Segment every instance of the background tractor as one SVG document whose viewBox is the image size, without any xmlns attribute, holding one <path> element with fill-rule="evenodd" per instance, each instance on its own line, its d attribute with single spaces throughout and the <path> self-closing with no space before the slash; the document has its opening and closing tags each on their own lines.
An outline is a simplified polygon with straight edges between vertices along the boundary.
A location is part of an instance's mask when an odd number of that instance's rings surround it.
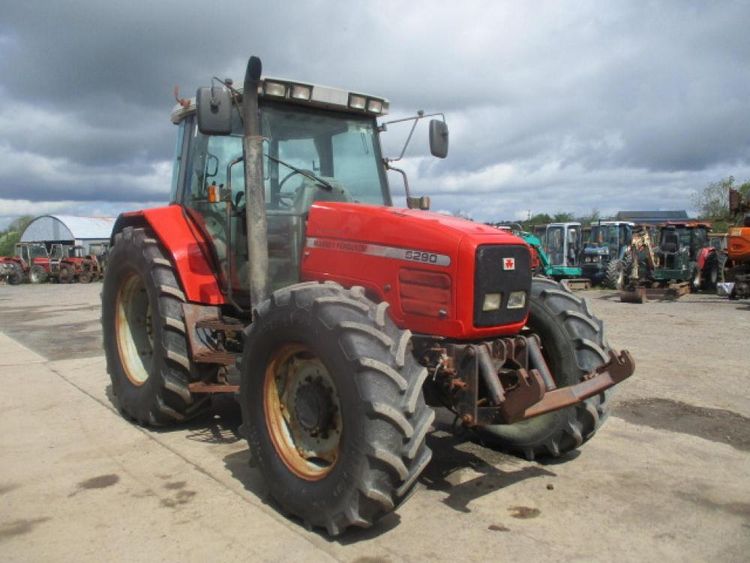
<svg viewBox="0 0 750 563">
<path fill-rule="evenodd" d="M 647 297 L 661 297 L 676 298 L 690 291 L 715 289 L 719 276 L 719 258 L 716 248 L 711 245 L 708 236 L 710 224 L 698 222 L 687 223 L 667 223 L 658 228 L 659 244 L 655 245 L 647 228 L 639 226 L 633 233 L 628 258 L 629 265 L 625 272 L 625 282 L 623 300 L 641 302 Z"/>
<path fill-rule="evenodd" d="M 14 256 L 4 257 L 0 257 L 0 274 L 7 283 L 14 285 L 27 282 L 34 283 L 43 283 L 47 279 L 49 268 L 49 263 L 47 251 L 44 245 L 37 243 L 16 243 L 14 247 Z"/>
<path fill-rule="evenodd" d="M 577 222 L 567 222 L 536 226 L 531 239 L 527 234 L 524 238 L 528 244 L 536 245 L 538 253 L 541 243 L 541 248 L 546 256 L 546 264 L 543 268 L 544 275 L 556 280 L 566 280 L 566 284 L 572 287 L 584 289 L 590 287 L 590 282 L 587 278 L 583 278 L 579 260 L 582 244 L 582 231 L 581 224 Z"/>
<path fill-rule="evenodd" d="M 626 270 L 630 267 L 628 250 L 630 249 L 634 224 L 629 222 L 613 221 L 600 221 L 591 225 L 587 240 L 584 242 L 581 254 L 581 265 L 583 276 L 591 280 L 593 284 L 601 283 L 611 289 L 623 289 Z"/>
<path fill-rule="evenodd" d="M 178 149 L 170 206 L 122 214 L 117 220 L 102 293 L 102 321 L 106 358 L 118 409 L 128 418 L 142 425 L 163 426 L 184 421 L 205 411 L 212 394 L 239 391 L 244 436 L 273 496 L 283 510 L 334 535 L 351 526 L 367 527 L 406 499 L 432 455 L 426 441 L 437 405 L 453 410 L 459 422 L 484 433 L 489 443 L 532 457 L 563 455 L 592 437 L 608 413 L 607 390 L 634 372 L 631 356 L 608 348 L 602 325 L 583 302 L 553 280 L 532 278 L 529 247 L 521 239 L 493 228 L 426 211 L 429 199 L 410 195 L 406 181 L 407 208 L 395 208 L 385 174 L 395 160 L 382 158 L 379 138 L 389 103 L 381 97 L 294 81 L 261 78 L 260 60 L 252 57 L 241 90 L 226 80 L 198 90 L 195 100 L 180 100 L 171 118 L 178 127 Z M 448 131 L 443 119 L 429 121 L 430 152 L 441 159 L 447 153 Z M 427 116 L 420 112 L 413 120 L 409 140 L 418 122 Z"/>
<path fill-rule="evenodd" d="M 740 192 L 730 189 L 730 211 L 739 219 L 737 225 L 729 229 L 727 237 L 727 268 L 726 280 L 735 283 L 729 297 L 736 298 L 750 298 L 750 203 L 746 198 L 744 202 Z"/>
</svg>

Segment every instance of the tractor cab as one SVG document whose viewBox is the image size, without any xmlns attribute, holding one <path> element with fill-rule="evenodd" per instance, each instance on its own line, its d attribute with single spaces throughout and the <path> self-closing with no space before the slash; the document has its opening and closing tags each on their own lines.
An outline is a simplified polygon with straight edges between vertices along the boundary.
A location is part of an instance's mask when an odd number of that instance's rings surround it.
<svg viewBox="0 0 750 563">
<path fill-rule="evenodd" d="M 336 202 L 389 206 L 393 204 L 386 177 L 388 162 L 381 153 L 379 133 L 386 128 L 376 120 L 388 113 L 389 103 L 383 98 L 326 87 L 266 78 L 259 82 L 258 106 L 263 196 L 265 210 L 268 263 L 267 276 L 271 290 L 300 282 L 300 260 L 304 250 L 306 217 L 314 202 Z M 226 85 L 199 91 L 196 101 L 185 101 L 174 110 L 172 119 L 180 128 L 170 202 L 182 206 L 208 242 L 227 293 L 244 309 L 250 305 L 249 269 L 253 266 L 248 254 L 248 211 L 255 204 L 247 198 L 243 149 L 244 126 L 238 101 L 241 91 Z M 444 122 L 433 120 L 430 125 L 431 150 L 435 156 L 444 157 L 447 150 L 447 131 Z M 211 112 L 212 97 L 221 96 L 227 114 L 219 132 Z"/>
<path fill-rule="evenodd" d="M 658 244 L 654 251 L 656 266 L 649 276 L 656 282 L 678 281 L 691 281 L 693 289 L 708 289 L 715 286 L 718 274 L 718 258 L 708 236 L 711 229 L 711 224 L 700 222 L 670 222 L 660 226 L 658 230 Z"/>
<path fill-rule="evenodd" d="M 577 268 L 579 264 L 579 255 L 582 243 L 582 233 L 581 224 L 577 222 L 568 222 L 564 223 L 552 223 L 546 226 L 544 241 L 545 249 L 552 266 L 566 268 Z"/>
<path fill-rule="evenodd" d="M 620 268 L 618 264 L 614 265 L 611 272 L 609 266 L 612 261 L 622 261 L 631 243 L 634 224 L 629 222 L 613 221 L 600 221 L 592 225 L 581 254 L 581 265 L 584 277 L 591 279 L 595 284 L 603 281 L 609 286 L 616 289 Z"/>
<path fill-rule="evenodd" d="M 40 243 L 17 243 L 15 246 L 15 255 L 21 258 L 30 265 L 39 261 L 43 261 L 48 259 L 49 255 L 45 246 Z"/>
</svg>

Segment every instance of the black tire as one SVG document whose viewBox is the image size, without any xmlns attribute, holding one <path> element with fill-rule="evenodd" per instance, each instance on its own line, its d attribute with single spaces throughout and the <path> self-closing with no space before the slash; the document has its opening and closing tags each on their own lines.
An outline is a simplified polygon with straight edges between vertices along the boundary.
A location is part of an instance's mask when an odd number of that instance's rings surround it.
<svg viewBox="0 0 750 563">
<path fill-rule="evenodd" d="M 127 227 L 116 235 L 112 253 L 113 258 L 102 287 L 102 319 L 104 346 L 108 370 L 119 410 L 126 417 L 143 425 L 162 426 L 184 421 L 201 413 L 209 400 L 207 395 L 192 395 L 187 384 L 199 379 L 192 367 L 182 307 L 185 297 L 177 281 L 172 265 L 165 252 L 150 231 L 142 228 Z M 118 330 L 118 322 L 123 328 Z"/>
<path fill-rule="evenodd" d="M 59 270 L 58 277 L 58 282 L 62 284 L 73 283 L 75 280 L 75 275 L 72 267 L 68 265 L 61 265 Z"/>
<path fill-rule="evenodd" d="M 610 289 L 621 290 L 624 288 L 626 280 L 626 272 L 627 266 L 625 260 L 615 259 L 611 259 L 607 265 L 604 281 L 604 286 Z"/>
<path fill-rule="evenodd" d="M 7 277 L 7 280 L 10 285 L 18 285 L 24 282 L 24 274 L 22 268 L 16 263 L 11 263 L 11 270 Z"/>
<path fill-rule="evenodd" d="M 374 304 L 359 286 L 346 290 L 337 284 L 312 282 L 294 285 L 277 291 L 258 308 L 256 320 L 246 330 L 242 367 L 241 400 L 244 428 L 255 462 L 260 469 L 273 497 L 283 510 L 302 519 L 308 527 L 324 527 L 330 535 L 336 535 L 351 526 L 367 527 L 404 501 L 432 456 L 424 440 L 435 414 L 425 404 L 421 388 L 428 371 L 416 363 L 411 352 L 411 333 L 396 328 L 387 313 L 387 303 Z M 271 428 L 275 416 L 269 404 L 277 390 L 276 375 L 269 379 L 275 383 L 270 388 L 267 383 L 281 351 L 288 348 L 291 342 L 305 348 L 311 361 L 319 360 L 332 383 L 341 413 L 335 461 L 313 478 L 303 470 L 295 472 L 292 465 L 295 450 L 280 442 L 278 431 Z M 289 429 L 303 418 L 287 407 Z"/>
<path fill-rule="evenodd" d="M 86 284 L 91 283 L 92 279 L 92 273 L 87 271 L 83 271 L 79 274 L 78 278 L 78 282 L 84 284 Z"/>
<path fill-rule="evenodd" d="M 719 262 L 716 253 L 711 253 L 706 260 L 701 277 L 701 283 L 700 288 L 704 291 L 712 291 L 716 289 L 719 278 Z"/>
<path fill-rule="evenodd" d="M 541 278 L 533 278 L 528 328 L 540 337 L 545 358 L 554 376 L 558 387 L 573 385 L 581 381 L 583 375 L 608 361 L 609 347 L 604 338 L 603 323 L 590 312 L 587 302 L 577 297 L 560 284 Z M 530 460 L 540 457 L 557 457 L 577 448 L 593 437 L 608 415 L 607 391 L 590 398 L 580 404 L 510 425 L 499 425 L 486 427 L 481 430 L 488 444 L 504 450 L 522 454 Z"/>
<path fill-rule="evenodd" d="M 47 281 L 48 275 L 47 271 L 40 265 L 36 264 L 31 266 L 29 273 L 29 279 L 30 283 L 34 284 L 38 284 L 43 283 Z"/>
</svg>

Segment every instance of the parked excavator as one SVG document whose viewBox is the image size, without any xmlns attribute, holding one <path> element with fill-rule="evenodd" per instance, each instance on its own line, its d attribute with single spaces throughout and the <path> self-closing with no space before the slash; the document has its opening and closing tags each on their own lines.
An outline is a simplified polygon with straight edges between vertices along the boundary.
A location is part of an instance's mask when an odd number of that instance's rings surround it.
<svg viewBox="0 0 750 563">
<path fill-rule="evenodd" d="M 727 260 L 726 281 L 734 284 L 730 294 L 731 298 L 739 299 L 750 298 L 750 201 L 747 196 L 743 198 L 742 193 L 730 188 L 729 195 L 730 212 L 738 219 L 738 224 L 730 228 L 727 235 Z"/>
</svg>

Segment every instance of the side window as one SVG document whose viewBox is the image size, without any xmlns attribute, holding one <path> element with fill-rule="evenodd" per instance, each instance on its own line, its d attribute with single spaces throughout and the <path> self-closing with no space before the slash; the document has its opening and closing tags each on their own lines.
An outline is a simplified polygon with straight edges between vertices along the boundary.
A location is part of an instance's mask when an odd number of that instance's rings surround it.
<svg viewBox="0 0 750 563">
<path fill-rule="evenodd" d="M 214 184 L 219 187 L 227 187 L 228 173 L 228 167 L 231 162 L 242 155 L 242 142 L 240 137 L 230 136 L 206 136 L 196 133 L 191 145 L 190 174 L 188 197 L 187 203 L 206 201 L 208 197 L 208 187 Z M 238 192 L 244 192 L 244 176 L 243 167 L 241 163 L 231 167 L 232 195 L 234 200 Z"/>
<path fill-rule="evenodd" d="M 355 200 L 367 203 L 382 203 L 382 196 L 372 189 L 373 179 L 378 177 L 378 170 L 379 162 L 371 156 L 374 152 L 373 137 L 370 130 L 363 126 L 350 126 L 346 131 L 332 136 L 333 152 L 336 156 L 335 169 L 335 177 L 343 183 Z"/>
</svg>

